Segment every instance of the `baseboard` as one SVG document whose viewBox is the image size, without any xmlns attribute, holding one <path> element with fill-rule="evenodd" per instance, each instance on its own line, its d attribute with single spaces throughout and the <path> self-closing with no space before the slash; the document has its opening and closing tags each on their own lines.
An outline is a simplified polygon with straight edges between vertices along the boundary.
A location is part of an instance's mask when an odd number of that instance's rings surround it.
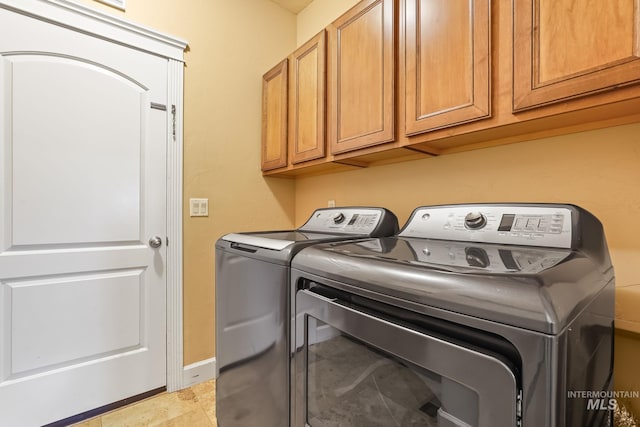
<svg viewBox="0 0 640 427">
<path fill-rule="evenodd" d="M 216 378 L 216 361 L 215 357 L 184 366 L 183 374 L 183 382 L 182 386 L 185 388 Z"/>
</svg>

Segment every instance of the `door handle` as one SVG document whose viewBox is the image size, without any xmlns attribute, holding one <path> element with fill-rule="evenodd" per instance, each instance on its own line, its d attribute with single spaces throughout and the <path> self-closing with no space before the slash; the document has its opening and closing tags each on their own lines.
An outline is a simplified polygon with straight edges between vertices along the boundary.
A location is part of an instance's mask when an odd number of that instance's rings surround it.
<svg viewBox="0 0 640 427">
<path fill-rule="evenodd" d="M 152 237 L 149 241 L 149 245 L 150 247 L 155 249 L 160 247 L 162 244 L 162 240 L 160 237 L 156 236 L 154 237 Z"/>
</svg>

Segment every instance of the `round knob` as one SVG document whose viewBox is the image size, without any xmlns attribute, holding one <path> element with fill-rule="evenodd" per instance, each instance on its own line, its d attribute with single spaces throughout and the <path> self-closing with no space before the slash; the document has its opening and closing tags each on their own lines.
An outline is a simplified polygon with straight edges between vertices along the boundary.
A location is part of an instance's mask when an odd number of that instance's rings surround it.
<svg viewBox="0 0 640 427">
<path fill-rule="evenodd" d="M 487 221 L 486 217 L 482 213 L 478 212 L 469 212 L 465 217 L 465 226 L 469 229 L 481 229 L 486 225 Z"/>
<path fill-rule="evenodd" d="M 342 212 L 338 213 L 333 217 L 333 220 L 335 224 L 339 224 L 343 222 L 345 220 L 345 216 Z"/>
<path fill-rule="evenodd" d="M 149 246 L 152 248 L 158 248 L 161 246 L 162 242 L 161 238 L 157 236 L 155 236 L 149 240 Z"/>
</svg>

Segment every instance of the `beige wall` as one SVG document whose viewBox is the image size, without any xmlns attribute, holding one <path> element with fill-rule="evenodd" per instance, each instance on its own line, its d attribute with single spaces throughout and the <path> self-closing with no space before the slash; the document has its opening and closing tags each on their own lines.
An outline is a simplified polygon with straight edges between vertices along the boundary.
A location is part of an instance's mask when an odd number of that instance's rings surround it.
<svg viewBox="0 0 640 427">
<path fill-rule="evenodd" d="M 264 0 L 191 0 L 187 1 L 161 0 L 129 0 L 125 13 L 89 0 L 81 0 L 86 4 L 132 21 L 188 40 L 189 47 L 185 55 L 184 198 L 184 365 L 214 357 L 215 352 L 214 331 L 214 242 L 221 234 L 233 231 L 292 227 L 294 219 L 294 181 L 262 178 L 260 170 L 261 102 L 261 75 L 296 48 L 296 17 L 275 4 Z M 209 198 L 209 218 L 189 218 L 188 198 Z"/>
<path fill-rule="evenodd" d="M 359 2 L 359 0 L 315 0 L 297 15 L 297 45 L 299 46 L 308 40 L 353 6 Z"/>
</svg>

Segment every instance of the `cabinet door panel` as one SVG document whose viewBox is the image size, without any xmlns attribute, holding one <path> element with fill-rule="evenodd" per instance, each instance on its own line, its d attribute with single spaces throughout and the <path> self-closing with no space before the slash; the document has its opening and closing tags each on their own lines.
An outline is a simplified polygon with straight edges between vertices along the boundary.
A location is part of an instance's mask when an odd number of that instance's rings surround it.
<svg viewBox="0 0 640 427">
<path fill-rule="evenodd" d="M 407 0 L 405 13 L 406 39 L 405 71 L 406 131 L 409 135 L 483 118 L 490 116 L 490 0 Z"/>
<path fill-rule="evenodd" d="M 262 170 L 264 171 L 287 166 L 287 87 L 288 81 L 287 76 L 288 72 L 287 69 L 288 61 L 285 59 L 269 71 L 263 77 L 262 133 Z"/>
<path fill-rule="evenodd" d="M 514 111 L 565 100 L 621 86 L 640 82 L 640 12 L 635 0 L 609 0 L 605 1 L 573 0 L 528 0 L 514 2 Z"/>
<path fill-rule="evenodd" d="M 361 2 L 329 26 L 329 48 L 330 52 L 329 83 L 329 137 L 331 144 L 332 153 L 340 153 L 393 140 L 394 134 L 394 0 L 369 0 Z"/>
<path fill-rule="evenodd" d="M 290 158 L 293 164 L 323 157 L 325 156 L 325 92 L 326 70 L 325 62 L 326 51 L 325 34 L 324 30 L 302 46 L 293 53 L 290 60 L 289 144 Z"/>
</svg>

